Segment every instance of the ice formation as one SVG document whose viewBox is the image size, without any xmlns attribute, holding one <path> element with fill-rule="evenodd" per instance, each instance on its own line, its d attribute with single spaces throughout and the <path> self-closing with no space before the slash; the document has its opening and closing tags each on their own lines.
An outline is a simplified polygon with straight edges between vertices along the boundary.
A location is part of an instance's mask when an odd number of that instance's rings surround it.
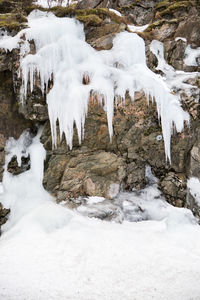
<svg viewBox="0 0 200 300">
<path fill-rule="evenodd" d="M 64 7 L 74 3 L 75 3 L 80 1 L 74 0 L 36 0 L 35 3 L 35 4 L 45 8 L 50 8 L 56 6 L 62 6 Z"/>
<path fill-rule="evenodd" d="M 142 32 L 146 29 L 148 29 L 146 28 L 150 25 L 148 24 L 142 26 L 128 25 L 129 30 L 133 32 Z"/>
<path fill-rule="evenodd" d="M 176 70 L 164 60 L 164 47 L 162 42 L 155 40 L 153 40 L 150 45 L 150 49 L 155 56 L 156 56 L 158 60 L 158 64 L 156 68 L 156 70 L 160 70 L 164 73 L 164 77 L 163 78 L 168 86 L 171 90 L 177 93 L 177 97 L 179 96 L 179 92 L 182 88 L 183 91 L 184 89 L 187 94 L 191 94 L 191 89 L 195 89 L 195 86 L 193 86 L 187 83 L 184 83 L 190 78 L 194 78 L 200 73 L 196 72 L 187 72 Z M 181 39 L 183 38 L 179 38 L 177 39 Z M 198 89 L 197 86 L 196 89 Z"/>
<path fill-rule="evenodd" d="M 200 183 L 199 179 L 195 177 L 191 177 L 187 182 L 187 186 L 191 194 L 194 198 L 197 205 L 200 207 Z"/>
<path fill-rule="evenodd" d="M 191 48 L 191 47 L 189 44 L 186 48 L 185 52 L 185 56 L 184 63 L 189 66 L 198 66 L 197 61 L 198 57 L 200 60 L 200 47 L 195 49 Z"/>
<path fill-rule="evenodd" d="M 154 73 L 146 66 L 145 49 L 144 40 L 134 33 L 124 32 L 117 35 L 114 41 L 112 50 L 106 51 L 96 51 L 88 44 L 85 41 L 83 26 L 74 19 L 66 18 L 57 18 L 52 14 L 38 11 L 33 11 L 28 18 L 29 28 L 22 31 L 18 36 L 25 36 L 26 40 L 21 46 L 21 74 L 23 82 L 22 89 L 22 95 L 26 98 L 28 89 L 32 92 L 36 75 L 40 77 L 41 87 L 43 92 L 47 91 L 48 83 L 53 80 L 53 87 L 47 95 L 47 99 L 53 144 L 57 147 L 57 137 L 56 122 L 59 120 L 60 138 L 64 132 L 67 143 L 72 149 L 73 133 L 74 124 L 76 125 L 80 144 L 84 136 L 84 128 L 85 118 L 87 114 L 89 98 L 92 94 L 98 101 L 104 105 L 107 116 L 110 140 L 113 134 L 112 124 L 114 103 L 116 99 L 125 99 L 125 94 L 128 91 L 133 102 L 134 100 L 134 92 L 143 90 L 145 92 L 147 99 L 155 100 L 157 105 L 158 117 L 161 121 L 165 146 L 166 158 L 170 160 L 170 141 L 172 132 L 174 127 L 179 132 L 183 130 L 185 121 L 189 123 L 189 115 L 182 110 L 178 97 L 173 94 L 161 76 Z M 29 54 L 29 40 L 34 40 L 36 47 L 36 54 Z M 83 84 L 83 76 L 89 79 L 87 84 Z M 12 38 L 10 38 L 9 45 L 12 45 Z M 5 41 L 1 46 L 6 48 Z M 14 37 L 14 44 L 17 37 Z"/>
</svg>

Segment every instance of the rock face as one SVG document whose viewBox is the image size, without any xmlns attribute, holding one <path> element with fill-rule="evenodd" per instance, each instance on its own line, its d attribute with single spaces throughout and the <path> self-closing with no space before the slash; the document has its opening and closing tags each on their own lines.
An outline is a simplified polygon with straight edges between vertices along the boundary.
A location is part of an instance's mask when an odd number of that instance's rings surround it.
<svg viewBox="0 0 200 300">
<path fill-rule="evenodd" d="M 1 226 L 6 223 L 8 215 L 10 212 L 10 210 L 8 209 L 3 208 L 2 204 L 0 202 L 0 236 L 1 234 Z"/>
<path fill-rule="evenodd" d="M 27 100 L 21 105 L 20 100 L 20 90 L 21 82 L 17 75 L 19 64 L 19 51 L 15 49 L 11 52 L 4 53 L 1 49 L 0 58 L 0 153 L 0 180 L 2 175 L 4 162 L 4 148 L 6 140 L 9 136 L 18 137 L 25 128 L 34 128 L 37 123 L 44 125 L 41 140 L 47 152 L 47 158 L 45 164 L 44 187 L 60 201 L 66 201 L 70 207 L 78 206 L 78 196 L 101 196 L 107 199 L 108 211 L 110 208 L 109 203 L 115 198 L 120 189 L 131 191 L 131 190 L 144 188 L 146 184 L 145 171 L 147 165 L 151 166 L 152 172 L 157 176 L 159 188 L 169 202 L 178 207 L 189 207 L 186 184 L 187 178 L 192 175 L 200 178 L 200 158 L 199 147 L 200 141 L 199 116 L 199 89 L 194 91 L 190 96 L 179 90 L 183 107 L 191 114 L 191 124 L 180 134 L 175 133 L 172 139 L 172 164 L 166 163 L 161 127 L 158 120 L 156 107 L 151 101 L 148 105 L 143 92 L 135 94 L 135 103 L 131 103 L 127 92 L 126 103 L 116 104 L 113 122 L 114 135 L 110 142 L 105 111 L 91 99 L 85 126 L 85 135 L 84 140 L 80 146 L 75 132 L 73 143 L 73 150 L 70 151 L 65 142 L 65 138 L 60 142 L 57 149 L 52 150 L 51 136 L 46 101 L 46 95 L 41 94 L 39 77 L 36 81 L 32 93 L 28 92 Z M 152 70 L 156 72 L 157 59 L 149 49 L 149 44 L 153 38 L 163 42 L 166 61 L 177 70 L 190 71 L 199 71 L 199 66 L 186 66 L 184 62 L 186 48 L 189 42 L 196 49 L 199 45 L 199 27 L 200 9 L 198 1 L 180 1 L 177 5 L 176 1 L 131 1 L 127 0 L 109 1 L 84 0 L 79 2 L 76 8 L 54 8 L 54 13 L 59 16 L 74 16 L 84 24 L 87 42 L 91 44 L 96 50 L 106 50 L 112 48 L 112 41 L 116 34 L 127 29 L 128 21 L 138 25 L 150 23 L 146 31 L 139 34 L 145 39 L 148 65 Z M 10 172 L 16 175 L 28 168 L 28 160 L 24 162 L 23 169 L 18 167 L 14 158 L 8 167 Z M 200 79 L 198 74 L 188 82 L 195 87 L 200 87 Z M 109 7 L 119 10 L 125 17 L 119 17 L 104 8 Z M 31 40 L 30 45 L 31 54 L 36 53 L 34 44 Z M 49 90 L 53 83 L 49 83 Z M 8 6 L 8 10 L 13 9 Z"/>
</svg>

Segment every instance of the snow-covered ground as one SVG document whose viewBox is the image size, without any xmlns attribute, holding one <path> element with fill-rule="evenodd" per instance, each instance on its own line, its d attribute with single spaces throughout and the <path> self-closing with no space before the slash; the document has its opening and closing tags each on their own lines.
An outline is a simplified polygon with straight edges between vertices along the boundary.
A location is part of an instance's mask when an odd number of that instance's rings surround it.
<svg viewBox="0 0 200 300">
<path fill-rule="evenodd" d="M 200 290 L 200 229 L 194 225 L 182 225 L 167 230 L 165 221 L 149 221 L 137 223 L 128 223 L 119 224 L 102 222 L 97 220 L 84 218 L 66 211 L 66 225 L 48 231 L 48 223 L 53 221 L 58 215 L 60 207 L 57 212 L 55 206 L 51 207 L 51 217 L 44 218 L 51 206 L 44 206 L 35 215 L 31 214 L 23 225 L 12 234 L 4 234 L 0 243 L 0 299 L 7 300 L 47 300 L 51 299 L 60 300 L 120 300 L 124 299 L 129 300 L 153 299 L 162 300 L 199 300 Z M 42 228 L 38 221 L 43 218 L 47 228 Z"/>
<path fill-rule="evenodd" d="M 118 300 L 124 299 L 129 300 L 153 299 L 160 300 L 199 300 L 200 292 L 200 229 L 189 210 L 175 208 L 166 203 L 161 197 L 156 187 L 156 182 L 150 180 L 150 185 L 140 193 L 121 193 L 117 200 L 122 203 L 126 212 L 128 208 L 130 217 L 130 205 L 138 205 L 149 220 L 138 222 L 131 222 L 125 221 L 121 224 L 83 217 L 76 211 L 71 211 L 63 205 L 57 205 L 54 200 L 42 187 L 43 161 L 45 157 L 45 151 L 39 141 L 39 134 L 31 141 L 26 131 L 18 141 L 9 140 L 6 148 L 8 153 L 6 164 L 15 152 L 20 163 L 20 153 L 30 154 L 31 160 L 31 170 L 15 177 L 5 171 L 1 189 L 0 202 L 11 209 L 9 220 L 3 227 L 3 233 L 0 240 L 0 299 L 7 300 Z M 90 205 L 100 205 L 103 199 L 92 198 L 87 201 Z"/>
</svg>

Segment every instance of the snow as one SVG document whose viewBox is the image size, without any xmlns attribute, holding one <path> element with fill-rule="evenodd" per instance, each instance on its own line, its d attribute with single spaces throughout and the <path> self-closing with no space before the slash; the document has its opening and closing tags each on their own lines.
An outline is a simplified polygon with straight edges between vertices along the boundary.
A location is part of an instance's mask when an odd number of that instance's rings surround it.
<svg viewBox="0 0 200 300">
<path fill-rule="evenodd" d="M 200 278 L 200 229 L 190 211 L 172 207 L 164 201 L 156 187 L 156 180 L 151 173 L 150 166 L 146 170 L 146 175 L 150 185 L 139 193 L 121 193 L 116 200 L 123 203 L 125 211 L 132 205 L 141 205 L 141 210 L 147 215 L 147 221 L 135 222 L 125 221 L 121 224 L 110 222 L 104 222 L 94 218 L 90 219 L 70 210 L 64 206 L 56 204 L 54 199 L 43 189 L 41 182 L 41 175 L 43 171 L 44 149 L 39 140 L 40 130 L 38 135 L 30 141 L 30 136 L 24 133 L 21 138 L 10 146 L 8 156 L 16 151 L 17 155 L 22 148 L 21 141 L 26 140 L 24 150 L 31 155 L 31 169 L 17 176 L 10 175 L 5 169 L 3 184 L 4 193 L 0 195 L 0 201 L 7 207 L 11 208 L 9 220 L 3 227 L 3 233 L 0 240 L 0 298 L 7 300 L 58 300 L 108 300 L 134 299 L 177 300 L 198 300 L 200 292 L 199 282 Z M 93 197 L 91 200 L 93 205 L 100 205 L 99 199 Z"/>
<path fill-rule="evenodd" d="M 199 57 L 200 59 L 200 47 L 195 49 L 191 48 L 191 47 L 189 44 L 186 48 L 185 52 L 185 56 L 184 63 L 189 66 L 198 66 L 196 59 Z"/>
</svg>

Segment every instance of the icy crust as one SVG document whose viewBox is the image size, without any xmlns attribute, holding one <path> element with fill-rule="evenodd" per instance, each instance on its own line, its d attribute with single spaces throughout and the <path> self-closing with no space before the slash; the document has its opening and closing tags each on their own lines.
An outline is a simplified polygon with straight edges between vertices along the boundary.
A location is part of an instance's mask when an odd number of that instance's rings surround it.
<svg viewBox="0 0 200 300">
<path fill-rule="evenodd" d="M 80 0 L 79 1 L 75 0 L 37 0 L 33 2 L 35 3 L 35 4 L 45 8 L 50 8 L 56 6 L 61 6 L 65 7 L 71 4 L 79 2 Z"/>
<path fill-rule="evenodd" d="M 194 198 L 197 205 L 200 207 L 200 183 L 199 179 L 195 177 L 191 177 L 187 182 L 187 186 L 191 194 Z"/>
<path fill-rule="evenodd" d="M 76 125 L 78 134 L 79 142 L 84 138 L 84 130 L 85 118 L 87 114 L 89 98 L 94 97 L 103 105 L 107 116 L 110 139 L 112 138 L 113 132 L 112 125 L 114 101 L 124 101 L 127 90 L 133 102 L 135 92 L 143 90 L 148 100 L 156 101 L 158 116 L 161 121 L 165 146 L 166 159 L 170 159 L 170 141 L 172 132 L 174 127 L 179 132 L 183 130 L 185 121 L 189 123 L 189 115 L 182 110 L 178 97 L 172 94 L 169 88 L 163 78 L 153 73 L 146 65 L 144 40 L 137 35 L 138 34 L 125 32 L 118 34 L 114 40 L 113 47 L 111 50 L 98 52 L 85 42 L 83 26 L 74 19 L 66 18 L 57 18 L 52 14 L 38 11 L 33 11 L 28 18 L 29 28 L 22 31 L 26 38 L 25 42 L 21 45 L 21 55 L 22 97 L 26 98 L 28 89 L 33 90 L 34 82 L 36 75 L 40 77 L 42 92 L 46 91 L 50 80 L 53 81 L 53 87 L 47 95 L 48 108 L 52 135 L 53 145 L 57 147 L 57 137 L 56 122 L 59 121 L 60 133 L 60 138 L 65 133 L 67 143 L 72 149 L 73 132 L 74 124 Z M 34 40 L 36 47 L 36 55 L 28 54 L 28 41 Z M 87 84 L 83 84 L 83 78 L 87 78 Z"/>
<path fill-rule="evenodd" d="M 189 66 L 198 66 L 197 61 L 198 57 L 200 60 L 200 47 L 195 49 L 192 49 L 190 45 L 188 45 L 185 51 L 185 56 L 186 56 L 184 60 L 184 63 Z"/>
</svg>

